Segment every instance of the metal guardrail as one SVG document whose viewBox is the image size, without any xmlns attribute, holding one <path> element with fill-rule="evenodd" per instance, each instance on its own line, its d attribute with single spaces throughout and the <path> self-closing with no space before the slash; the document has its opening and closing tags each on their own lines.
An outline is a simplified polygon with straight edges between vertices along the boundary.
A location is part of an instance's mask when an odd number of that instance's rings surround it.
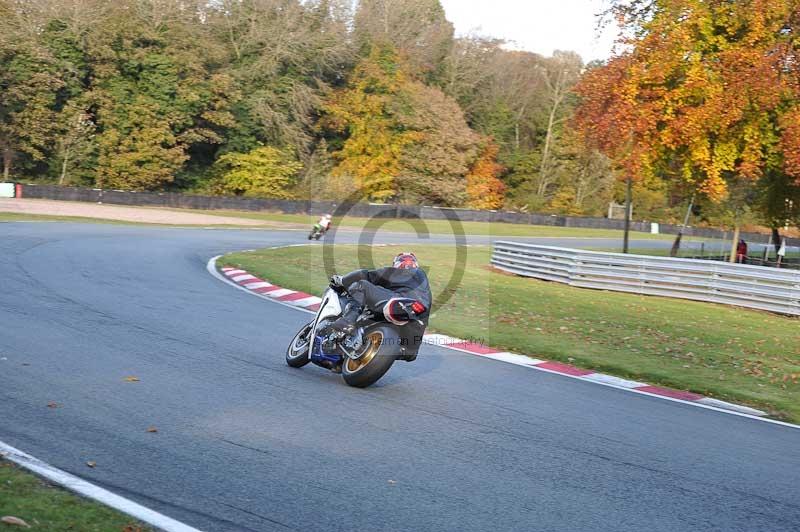
<svg viewBox="0 0 800 532">
<path fill-rule="evenodd" d="M 800 271 L 786 270 L 712 261 L 586 251 L 576 249 L 542 246 L 498 240 L 494 246 L 491 262 L 496 268 L 523 276 L 564 283 L 572 286 L 696 300 L 751 308 L 796 316 L 800 316 Z"/>
</svg>

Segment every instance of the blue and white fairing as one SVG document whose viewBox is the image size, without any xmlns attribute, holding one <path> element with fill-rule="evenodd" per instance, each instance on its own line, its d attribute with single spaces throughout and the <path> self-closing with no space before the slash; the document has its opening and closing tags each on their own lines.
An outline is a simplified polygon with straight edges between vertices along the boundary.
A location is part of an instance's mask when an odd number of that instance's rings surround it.
<svg viewBox="0 0 800 532">
<path fill-rule="evenodd" d="M 338 293 L 329 287 L 324 294 L 314 322 L 312 333 L 313 342 L 311 348 L 310 357 L 312 362 L 318 363 L 322 361 L 327 361 L 335 363 L 340 363 L 343 357 L 341 355 L 332 353 L 324 353 L 322 350 L 322 342 L 324 338 L 318 335 L 318 331 L 321 322 L 330 319 L 336 319 L 342 315 L 342 302 Z"/>
</svg>

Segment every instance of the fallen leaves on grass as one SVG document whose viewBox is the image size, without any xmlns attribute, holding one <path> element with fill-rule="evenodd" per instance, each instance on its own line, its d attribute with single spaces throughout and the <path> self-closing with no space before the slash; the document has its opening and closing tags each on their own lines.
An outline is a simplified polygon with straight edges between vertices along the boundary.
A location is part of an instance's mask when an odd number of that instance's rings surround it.
<svg viewBox="0 0 800 532">
<path fill-rule="evenodd" d="M 13 516 L 3 516 L 0 520 L 0 522 L 11 525 L 20 526 L 27 528 L 32 528 L 29 524 L 23 520 L 17 517 Z"/>
<path fill-rule="evenodd" d="M 137 377 L 133 376 L 128 376 L 123 379 L 127 382 L 138 382 L 141 380 Z"/>
</svg>

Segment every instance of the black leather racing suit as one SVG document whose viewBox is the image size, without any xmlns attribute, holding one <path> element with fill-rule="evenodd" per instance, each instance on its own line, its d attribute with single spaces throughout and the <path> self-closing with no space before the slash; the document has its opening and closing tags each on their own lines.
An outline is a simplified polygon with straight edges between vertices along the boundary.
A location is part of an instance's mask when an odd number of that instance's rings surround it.
<svg viewBox="0 0 800 532">
<path fill-rule="evenodd" d="M 359 305 L 367 308 L 378 315 L 382 315 L 384 306 L 388 300 L 395 297 L 410 298 L 421 302 L 425 307 L 425 312 L 418 316 L 422 324 L 412 321 L 401 327 L 401 333 L 409 342 L 409 350 L 411 354 L 416 354 L 422 342 L 422 336 L 428 323 L 432 301 L 432 294 L 427 276 L 423 270 L 418 268 L 401 269 L 392 267 L 387 267 L 374 270 L 356 270 L 342 277 L 342 285 Z"/>
</svg>

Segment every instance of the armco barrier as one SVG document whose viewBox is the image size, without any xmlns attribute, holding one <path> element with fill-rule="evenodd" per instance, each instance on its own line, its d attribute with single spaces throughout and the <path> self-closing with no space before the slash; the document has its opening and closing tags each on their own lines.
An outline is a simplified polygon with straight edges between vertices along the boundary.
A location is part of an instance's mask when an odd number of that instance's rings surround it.
<svg viewBox="0 0 800 532">
<path fill-rule="evenodd" d="M 796 316 L 800 316 L 800 271 L 698 260 L 596 252 L 503 241 L 495 242 L 491 260 L 492 266 L 519 275 L 568 284 L 572 286 L 687 299 L 739 306 Z"/>
<path fill-rule="evenodd" d="M 100 202 L 114 204 L 216 210 L 222 209 L 235 210 L 274 211 L 290 214 L 303 214 L 316 215 L 326 212 L 336 212 L 336 203 L 327 201 L 299 201 L 259 198 L 249 198 L 226 196 L 202 196 L 174 193 L 160 193 L 91 189 L 45 185 L 23 184 L 21 197 L 71 201 Z M 596 217 L 576 217 L 514 212 L 461 209 L 406 205 L 359 203 L 348 208 L 348 213 L 353 216 L 406 219 L 441 220 L 450 219 L 454 213 L 460 221 L 496 222 L 547 226 L 623 230 L 625 221 Z M 685 236 L 729 239 L 731 234 L 710 228 L 687 227 L 684 231 Z M 756 233 L 742 233 L 742 238 L 753 243 L 767 243 L 770 236 Z M 650 233 L 650 222 L 631 222 L 631 230 Z M 667 234 L 677 234 L 680 229 L 678 225 L 660 224 L 660 232 Z M 788 239 L 787 244 L 796 246 L 800 244 L 799 239 Z"/>
</svg>

